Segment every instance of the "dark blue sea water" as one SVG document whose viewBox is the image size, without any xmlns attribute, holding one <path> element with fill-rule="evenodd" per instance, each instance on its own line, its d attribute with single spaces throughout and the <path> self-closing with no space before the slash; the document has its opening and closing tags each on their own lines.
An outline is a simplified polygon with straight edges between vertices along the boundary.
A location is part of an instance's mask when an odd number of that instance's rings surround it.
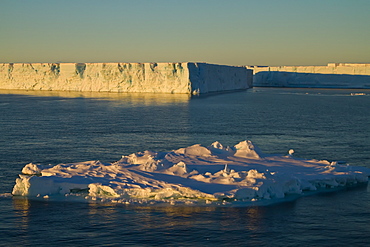
<svg viewBox="0 0 370 247">
<path fill-rule="evenodd" d="M 183 95 L 122 94 L 0 91 L 0 246 L 240 246 L 366 246 L 370 241 L 370 190 L 368 186 L 303 197 L 293 201 L 268 206 L 254 207 L 229 207 L 141 206 L 68 202 L 35 201 L 8 196 L 22 167 L 29 162 L 48 164 L 97 160 L 108 162 L 116 161 L 123 155 L 145 150 L 166 151 L 199 143 L 206 145 L 218 140 L 225 145 L 234 145 L 243 140 L 251 140 L 267 153 L 284 153 L 293 148 L 297 157 L 347 161 L 351 165 L 370 167 L 370 90 L 289 89 L 255 88 L 248 91 L 194 98 Z"/>
</svg>

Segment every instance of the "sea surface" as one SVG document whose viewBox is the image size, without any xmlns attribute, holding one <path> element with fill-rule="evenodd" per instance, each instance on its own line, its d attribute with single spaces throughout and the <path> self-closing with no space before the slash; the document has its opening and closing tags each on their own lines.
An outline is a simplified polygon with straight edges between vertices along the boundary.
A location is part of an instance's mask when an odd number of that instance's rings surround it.
<svg viewBox="0 0 370 247">
<path fill-rule="evenodd" d="M 23 166 L 28 163 L 54 164 L 92 160 L 111 162 L 119 160 L 121 156 L 144 150 L 167 151 L 195 144 L 208 145 L 215 141 L 231 146 L 243 140 L 251 140 L 266 153 L 286 154 L 289 149 L 294 149 L 296 157 L 345 161 L 350 165 L 370 167 L 370 90 L 301 89 L 255 88 L 246 91 L 191 98 L 187 95 L 50 92 L 0 90 L 0 246 L 232 246 L 367 246 L 370 242 L 370 189 L 367 185 L 333 192 L 302 197 L 295 200 L 268 206 L 239 207 L 153 206 L 31 200 L 11 196 L 12 187 Z"/>
</svg>

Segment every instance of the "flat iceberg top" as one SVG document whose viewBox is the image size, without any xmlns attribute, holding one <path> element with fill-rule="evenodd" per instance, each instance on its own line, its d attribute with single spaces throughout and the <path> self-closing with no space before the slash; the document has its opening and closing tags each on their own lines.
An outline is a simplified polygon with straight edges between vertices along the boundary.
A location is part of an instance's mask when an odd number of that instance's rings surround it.
<svg viewBox="0 0 370 247">
<path fill-rule="evenodd" d="M 130 204 L 141 203 L 154 203 L 211 204 L 220 205 L 238 203 L 245 203 L 265 201 L 283 200 L 291 195 L 301 195 L 308 191 L 323 190 L 354 185 L 360 183 L 367 183 L 370 175 L 370 169 L 365 167 L 355 167 L 344 164 L 322 160 L 306 160 L 293 157 L 294 150 L 289 150 L 288 155 L 266 155 L 250 141 L 243 141 L 233 147 L 224 147 L 220 142 L 215 142 L 207 147 L 198 144 L 169 152 L 160 152 L 146 151 L 124 156 L 118 161 L 113 163 L 103 163 L 99 161 L 89 161 L 69 164 L 45 165 L 31 163 L 26 165 L 17 179 L 12 194 L 16 196 L 38 197 L 48 199 L 56 198 L 89 200 Z"/>
</svg>

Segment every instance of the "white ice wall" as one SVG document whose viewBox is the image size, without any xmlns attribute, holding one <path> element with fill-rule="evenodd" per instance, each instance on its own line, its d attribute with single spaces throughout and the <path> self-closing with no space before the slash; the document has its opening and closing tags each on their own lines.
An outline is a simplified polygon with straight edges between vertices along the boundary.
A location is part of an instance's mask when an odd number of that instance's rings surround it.
<svg viewBox="0 0 370 247">
<path fill-rule="evenodd" d="M 202 63 L 76 63 L 43 63 L 25 64 L 15 63 L 13 64 L 0 64 L 0 89 L 46 90 L 53 91 L 79 91 L 102 92 L 137 92 L 160 93 L 204 93 L 234 90 L 246 89 L 252 86 L 252 71 L 242 67 L 237 67 L 217 65 Z"/>
<path fill-rule="evenodd" d="M 370 88 L 370 64 L 328 64 L 328 66 L 291 66 L 269 67 L 257 67 L 259 66 L 252 67 L 246 66 L 250 69 L 253 69 L 254 73 L 253 86 L 261 86 L 294 87 L 340 88 Z"/>
</svg>

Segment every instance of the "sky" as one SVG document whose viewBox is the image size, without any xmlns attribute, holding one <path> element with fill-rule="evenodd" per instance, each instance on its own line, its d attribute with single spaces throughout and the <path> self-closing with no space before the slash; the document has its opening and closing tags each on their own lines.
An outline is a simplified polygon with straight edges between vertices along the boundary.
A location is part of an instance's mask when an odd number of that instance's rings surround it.
<svg viewBox="0 0 370 247">
<path fill-rule="evenodd" d="M 330 62 L 370 63 L 370 0 L 210 0 L 48 0 L 0 0 L 0 63 L 19 62 L 184 62 L 188 61 L 232 65 L 266 65 L 270 66 L 291 65 L 325 65 Z"/>
</svg>

